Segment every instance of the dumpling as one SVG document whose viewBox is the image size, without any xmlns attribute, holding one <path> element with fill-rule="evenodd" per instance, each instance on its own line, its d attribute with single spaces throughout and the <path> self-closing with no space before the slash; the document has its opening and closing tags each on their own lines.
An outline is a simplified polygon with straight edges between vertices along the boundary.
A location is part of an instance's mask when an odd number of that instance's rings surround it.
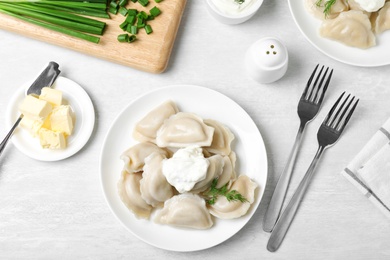
<svg viewBox="0 0 390 260">
<path fill-rule="evenodd" d="M 213 180 L 221 175 L 223 171 L 224 163 L 223 157 L 220 155 L 214 155 L 206 159 L 209 161 L 209 164 L 206 175 L 206 178 L 196 183 L 192 189 L 191 188 L 191 192 L 196 193 L 202 192 L 206 190 L 210 187 Z"/>
<path fill-rule="evenodd" d="M 140 188 L 141 196 L 146 202 L 154 207 L 162 206 L 164 202 L 173 196 L 174 192 L 173 188 L 167 181 L 165 177 L 162 172 L 162 161 L 167 157 L 162 154 L 157 152 L 154 152 L 145 159 L 145 164 L 143 168 L 142 178 L 140 182 Z"/>
<path fill-rule="evenodd" d="M 213 138 L 214 128 L 206 125 L 203 121 L 203 119 L 196 115 L 191 113 L 179 112 L 168 119 L 164 121 L 164 123 L 158 131 L 157 133 L 156 142 L 159 147 L 186 147 L 192 145 L 206 146 L 210 146 Z"/>
<path fill-rule="evenodd" d="M 133 132 L 133 137 L 137 140 L 141 142 L 147 142 L 145 141 L 155 142 L 156 136 L 158 130 L 162 125 L 166 119 L 175 114 L 179 111 L 176 105 L 173 101 L 167 101 L 155 108 L 151 111 L 135 125 Z"/>
<path fill-rule="evenodd" d="M 246 175 L 240 175 L 230 188 L 230 190 L 236 190 L 248 200 L 248 202 L 232 201 L 229 202 L 224 196 L 219 196 L 214 204 L 209 206 L 210 213 L 216 217 L 223 219 L 231 219 L 240 217 L 246 214 L 251 205 L 254 201 L 254 196 L 255 190 L 258 185 L 254 182 Z"/>
<path fill-rule="evenodd" d="M 225 155 L 229 155 L 231 151 L 231 143 L 234 139 L 235 138 L 233 134 L 230 130 L 230 129 L 225 126 L 219 122 L 211 119 L 207 119 L 203 121 L 205 124 L 214 128 L 214 132 L 213 139 L 211 144 L 207 149 L 210 153 Z"/>
<path fill-rule="evenodd" d="M 188 193 L 184 193 L 179 195 L 174 196 L 170 199 L 165 202 L 163 209 L 157 212 L 154 220 L 156 223 L 170 225 L 178 227 L 197 229 L 206 229 L 210 228 L 213 224 L 210 214 L 206 206 L 205 200 L 199 196 L 194 194 Z"/>
<path fill-rule="evenodd" d="M 373 23 L 375 33 L 379 34 L 385 31 L 390 29 L 390 2 L 386 2 L 382 9 L 380 9 L 374 22 L 374 25 Z"/>
<path fill-rule="evenodd" d="M 129 172 L 137 172 L 142 171 L 142 169 L 144 165 L 145 158 L 154 152 L 157 152 L 164 155 L 165 157 L 169 157 L 171 153 L 167 150 L 159 147 L 152 143 L 148 142 L 142 142 L 144 143 L 139 143 L 133 146 L 124 152 L 120 157 L 124 162 L 124 169 Z"/>
<path fill-rule="evenodd" d="M 223 169 L 221 174 L 218 178 L 218 182 L 217 183 L 216 188 L 220 188 L 226 184 L 230 181 L 236 178 L 236 174 L 234 169 L 233 164 L 231 160 L 228 156 L 224 156 L 223 159 L 224 163 L 223 164 Z"/>
<path fill-rule="evenodd" d="M 325 16 L 324 11 L 324 3 L 319 6 L 317 4 L 318 0 L 305 0 L 305 6 L 308 11 L 315 17 L 322 20 L 329 19 L 333 19 L 338 16 L 341 12 L 348 11 L 348 5 L 345 0 L 337 0 L 332 6 L 330 10 L 329 15 Z M 323 3 L 327 2 L 323 0 L 322 4 Z"/>
<path fill-rule="evenodd" d="M 128 209 L 132 211 L 137 218 L 149 219 L 151 213 L 152 207 L 143 200 L 141 196 L 140 189 L 140 181 L 142 177 L 141 174 L 133 173 L 129 173 L 123 170 L 120 179 L 118 183 L 118 192 L 120 197 L 122 201 Z"/>
<path fill-rule="evenodd" d="M 375 36 L 371 29 L 371 24 L 368 16 L 359 11 L 350 10 L 350 11 L 341 13 L 338 17 L 332 20 L 327 20 L 323 22 L 321 26 L 319 31 L 321 36 L 335 40 L 343 43 L 350 46 L 365 49 L 376 45 Z"/>
</svg>

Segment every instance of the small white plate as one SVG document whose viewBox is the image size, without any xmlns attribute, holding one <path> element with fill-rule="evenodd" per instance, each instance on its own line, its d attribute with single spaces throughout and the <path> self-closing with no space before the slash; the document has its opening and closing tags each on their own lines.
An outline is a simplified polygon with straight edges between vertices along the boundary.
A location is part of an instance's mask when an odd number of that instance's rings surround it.
<svg viewBox="0 0 390 260">
<path fill-rule="evenodd" d="M 328 56 L 338 61 L 351 65 L 365 67 L 373 67 L 389 65 L 390 63 L 390 31 L 386 31 L 376 37 L 377 45 L 368 49 L 361 49 L 347 46 L 341 43 L 320 36 L 318 32 L 321 22 L 308 12 L 304 4 L 305 0 L 288 0 L 290 10 L 297 26 L 310 43 L 323 53 Z"/>
<path fill-rule="evenodd" d="M 46 161 L 58 161 L 70 157 L 76 153 L 86 144 L 90 137 L 94 127 L 95 117 L 94 107 L 90 98 L 83 88 L 72 80 L 62 77 L 58 77 L 54 83 L 53 88 L 61 90 L 63 94 L 63 98 L 72 108 L 75 118 L 74 133 L 67 138 L 67 147 L 62 150 L 55 150 L 43 149 L 40 144 L 38 138 L 34 138 L 25 130 L 18 127 L 11 138 L 11 140 L 18 150 L 30 157 L 37 160 Z M 32 82 L 28 82 L 18 89 L 11 99 L 7 108 L 6 121 L 7 129 L 10 129 L 20 115 L 18 108 L 25 96 L 26 90 L 28 89 Z"/>
<path fill-rule="evenodd" d="M 250 219 L 259 205 L 265 189 L 267 177 L 267 159 L 265 147 L 259 130 L 248 114 L 234 101 L 218 92 L 207 88 L 188 85 L 178 85 L 158 89 L 135 99 L 120 113 L 111 126 L 104 141 L 100 159 L 100 170 L 102 186 L 107 202 L 113 213 L 124 226 L 139 239 L 156 247 L 173 251 L 193 251 L 205 249 L 219 244 L 236 234 Z M 233 149 L 237 155 L 237 162 L 236 169 L 238 173 L 247 175 L 259 185 L 255 195 L 255 201 L 246 215 L 240 218 L 232 220 L 224 220 L 216 219 L 212 228 L 207 230 L 182 229 L 163 225 L 156 224 L 151 220 L 139 220 L 127 209 L 118 196 L 117 185 L 124 164 L 119 158 L 122 152 L 137 142 L 131 138 L 134 125 L 151 110 L 167 100 L 172 100 L 177 104 L 180 111 L 195 113 L 204 118 L 208 118 L 217 120 L 229 127 L 236 137 L 233 143 Z"/>
</svg>

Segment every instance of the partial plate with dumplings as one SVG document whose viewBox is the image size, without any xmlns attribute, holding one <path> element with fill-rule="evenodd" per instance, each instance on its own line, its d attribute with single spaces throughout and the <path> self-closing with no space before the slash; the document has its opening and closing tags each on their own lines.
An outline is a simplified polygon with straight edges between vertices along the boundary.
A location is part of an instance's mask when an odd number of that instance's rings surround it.
<svg viewBox="0 0 390 260">
<path fill-rule="evenodd" d="M 203 87 L 188 85 L 175 85 L 161 88 L 143 95 L 135 99 L 120 113 L 111 126 L 105 138 L 100 158 L 100 172 L 103 191 L 109 206 L 116 217 L 132 234 L 150 245 L 167 250 L 184 252 L 202 250 L 218 245 L 236 234 L 250 219 L 256 210 L 262 198 L 266 184 L 268 167 L 266 151 L 262 137 L 256 125 L 247 113 L 236 103 L 226 96 L 216 91 Z M 260 186 L 256 190 L 254 202 L 246 215 L 237 219 L 229 220 L 215 219 L 214 226 L 207 230 L 182 229 L 154 223 L 152 214 L 151 220 L 137 219 L 126 207 L 122 202 L 118 194 L 117 186 L 123 165 L 120 155 L 129 147 L 137 143 L 132 137 L 132 132 L 136 123 L 150 111 L 154 108 L 167 100 L 171 100 L 176 103 L 180 111 L 195 113 L 201 117 L 214 119 L 226 125 L 234 134 L 233 148 L 237 155 L 237 163 L 236 168 L 237 172 L 246 175 L 256 182 Z"/>
<path fill-rule="evenodd" d="M 321 52 L 329 57 L 346 64 L 363 67 L 375 67 L 389 65 L 390 63 L 390 38 L 390 31 L 386 31 L 381 34 L 376 36 L 377 45 L 368 49 L 361 49 L 347 46 L 335 41 L 321 37 L 318 32 L 321 24 L 321 21 L 308 12 L 305 6 L 305 0 L 288 0 L 290 10 L 292 14 L 293 18 L 299 29 L 310 43 Z"/>
<path fill-rule="evenodd" d="M 63 95 L 63 100 L 70 105 L 73 111 L 75 122 L 73 133 L 67 139 L 67 148 L 59 150 L 43 149 L 39 142 L 39 138 L 34 138 L 25 130 L 18 127 L 11 138 L 12 143 L 14 144 L 16 148 L 26 155 L 34 159 L 42 161 L 58 161 L 70 157 L 79 151 L 88 141 L 92 133 L 95 122 L 95 111 L 91 99 L 85 90 L 77 83 L 67 78 L 61 76 L 56 79 L 53 88 L 60 90 Z M 25 97 L 26 90 L 28 89 L 32 82 L 27 82 L 18 89 L 12 97 L 7 108 L 6 117 L 6 121 L 7 129 L 10 129 L 20 115 L 19 109 L 18 107 Z"/>
</svg>

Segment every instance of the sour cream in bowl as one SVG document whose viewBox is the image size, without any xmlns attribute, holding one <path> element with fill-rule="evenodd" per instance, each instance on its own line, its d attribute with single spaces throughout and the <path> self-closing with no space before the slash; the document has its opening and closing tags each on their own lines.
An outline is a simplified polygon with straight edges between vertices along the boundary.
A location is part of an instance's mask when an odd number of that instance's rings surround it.
<svg viewBox="0 0 390 260">
<path fill-rule="evenodd" d="M 250 19 L 258 10 L 262 4 L 264 0 L 206 0 L 208 10 L 213 17 L 222 23 L 227 24 L 239 24 L 244 22 Z"/>
</svg>

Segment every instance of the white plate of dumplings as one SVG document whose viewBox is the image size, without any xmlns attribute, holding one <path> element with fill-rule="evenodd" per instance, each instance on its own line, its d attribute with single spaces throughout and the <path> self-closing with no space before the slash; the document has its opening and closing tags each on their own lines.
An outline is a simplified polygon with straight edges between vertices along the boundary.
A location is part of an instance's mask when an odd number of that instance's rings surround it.
<svg viewBox="0 0 390 260">
<path fill-rule="evenodd" d="M 305 5 L 305 0 L 288 0 L 291 13 L 299 29 L 311 44 L 324 54 L 340 62 L 351 65 L 365 67 L 375 67 L 389 65 L 390 63 L 390 38 L 390 29 L 376 36 L 376 46 L 365 49 L 361 49 L 347 46 L 339 42 L 330 39 L 324 38 L 319 35 L 319 29 L 321 24 L 321 20 L 314 17 L 307 9 Z M 361 37 L 364 37 L 364 32 L 360 33 Z"/>
<path fill-rule="evenodd" d="M 266 184 L 268 167 L 265 146 L 261 135 L 257 127 L 251 118 L 239 105 L 229 98 L 218 92 L 207 88 L 189 85 L 177 85 L 158 89 L 143 95 L 133 100 L 117 117 L 110 128 L 104 141 L 100 159 L 100 171 L 103 191 L 110 208 L 119 221 L 133 234 L 143 241 L 151 245 L 165 250 L 185 252 L 201 250 L 218 245 L 231 237 L 241 230 L 254 214 L 262 198 Z M 201 117 L 217 120 L 227 126 L 235 136 L 232 147 L 237 156 L 236 170 L 239 174 L 246 175 L 259 185 L 255 192 L 255 200 L 246 215 L 239 218 L 230 220 L 220 219 L 214 219 L 214 225 L 209 229 L 204 230 L 180 228 L 166 225 L 158 224 L 153 221 L 153 215 L 147 220 L 137 218 L 123 203 L 118 194 L 118 184 L 124 164 L 120 157 L 122 153 L 130 147 L 138 143 L 132 136 L 134 126 L 150 111 L 167 100 L 175 102 L 179 110 L 196 114 Z"/>
</svg>

